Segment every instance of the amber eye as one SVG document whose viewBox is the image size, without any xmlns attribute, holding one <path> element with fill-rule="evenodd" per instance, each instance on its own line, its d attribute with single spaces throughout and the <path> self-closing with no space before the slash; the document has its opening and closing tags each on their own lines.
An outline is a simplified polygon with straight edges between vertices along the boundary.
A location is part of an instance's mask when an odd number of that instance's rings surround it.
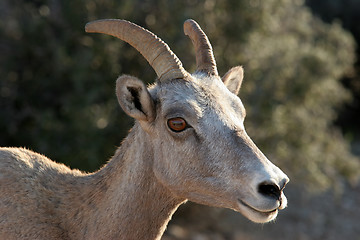
<svg viewBox="0 0 360 240">
<path fill-rule="evenodd" d="M 186 122 L 183 118 L 178 117 L 176 118 L 172 118 L 167 121 L 168 126 L 172 131 L 176 132 L 180 132 L 186 129 L 188 126 Z"/>
</svg>

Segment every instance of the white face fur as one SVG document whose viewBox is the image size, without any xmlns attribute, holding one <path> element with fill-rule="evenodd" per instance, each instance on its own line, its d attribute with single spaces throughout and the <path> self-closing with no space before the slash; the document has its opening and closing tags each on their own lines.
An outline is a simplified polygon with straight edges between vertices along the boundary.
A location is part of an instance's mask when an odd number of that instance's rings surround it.
<svg viewBox="0 0 360 240">
<path fill-rule="evenodd" d="M 240 212 L 252 221 L 259 222 L 266 222 L 272 220 L 277 216 L 278 210 L 285 208 L 287 203 L 286 198 L 281 190 L 288 181 L 287 176 L 267 159 L 249 138 L 244 127 L 245 109 L 240 99 L 228 90 L 219 77 L 207 77 L 201 80 L 194 75 L 192 81 L 176 80 L 163 83 L 150 90 L 152 97 L 155 101 L 156 116 L 152 134 L 155 153 L 154 171 L 159 180 L 165 185 L 176 195 L 198 203 L 220 207 L 230 208 Z M 182 119 L 186 122 L 186 128 L 180 131 L 174 131 L 168 123 L 174 119 L 178 121 Z M 259 187 L 273 185 L 278 186 L 279 196 L 271 194 L 271 187 Z"/>
</svg>

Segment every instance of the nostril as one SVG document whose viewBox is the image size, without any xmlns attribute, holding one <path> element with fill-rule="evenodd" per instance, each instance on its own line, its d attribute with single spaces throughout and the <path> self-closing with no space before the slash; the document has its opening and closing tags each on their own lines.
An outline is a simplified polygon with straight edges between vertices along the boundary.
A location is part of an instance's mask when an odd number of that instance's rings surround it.
<svg viewBox="0 0 360 240">
<path fill-rule="evenodd" d="M 282 191 L 290 180 L 288 179 L 290 178 L 286 178 L 281 182 L 280 187 L 280 191 Z"/>
<path fill-rule="evenodd" d="M 275 183 L 264 182 L 260 184 L 258 188 L 259 193 L 260 193 L 265 196 L 274 198 L 278 200 L 279 200 L 281 195 L 281 191 L 278 185 L 274 184 Z"/>
</svg>

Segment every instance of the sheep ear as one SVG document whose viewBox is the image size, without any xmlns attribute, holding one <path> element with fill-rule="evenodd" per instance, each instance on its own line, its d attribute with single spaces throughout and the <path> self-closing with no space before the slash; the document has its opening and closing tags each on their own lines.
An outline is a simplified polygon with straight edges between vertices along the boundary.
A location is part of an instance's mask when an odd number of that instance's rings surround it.
<svg viewBox="0 0 360 240">
<path fill-rule="evenodd" d="M 244 74 L 243 67 L 241 66 L 236 66 L 238 67 L 231 68 L 222 78 L 223 83 L 224 83 L 229 90 L 236 95 L 238 94 L 241 86 Z"/>
<path fill-rule="evenodd" d="M 116 92 L 119 104 L 126 113 L 130 116 L 140 121 L 152 122 L 155 118 L 155 111 L 154 102 L 149 93 L 144 83 L 140 80 L 135 77 L 124 75 L 118 78 L 116 82 Z"/>
</svg>

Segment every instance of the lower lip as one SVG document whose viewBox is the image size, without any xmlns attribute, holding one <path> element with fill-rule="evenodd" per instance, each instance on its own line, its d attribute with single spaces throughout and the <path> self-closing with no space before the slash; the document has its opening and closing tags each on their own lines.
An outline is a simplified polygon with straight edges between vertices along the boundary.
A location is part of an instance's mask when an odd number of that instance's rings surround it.
<svg viewBox="0 0 360 240">
<path fill-rule="evenodd" d="M 237 200 L 244 206 L 258 213 L 263 214 L 269 215 L 277 212 L 278 210 L 279 209 L 275 209 L 270 211 L 260 211 L 252 207 L 245 202 L 240 199 Z"/>
</svg>

